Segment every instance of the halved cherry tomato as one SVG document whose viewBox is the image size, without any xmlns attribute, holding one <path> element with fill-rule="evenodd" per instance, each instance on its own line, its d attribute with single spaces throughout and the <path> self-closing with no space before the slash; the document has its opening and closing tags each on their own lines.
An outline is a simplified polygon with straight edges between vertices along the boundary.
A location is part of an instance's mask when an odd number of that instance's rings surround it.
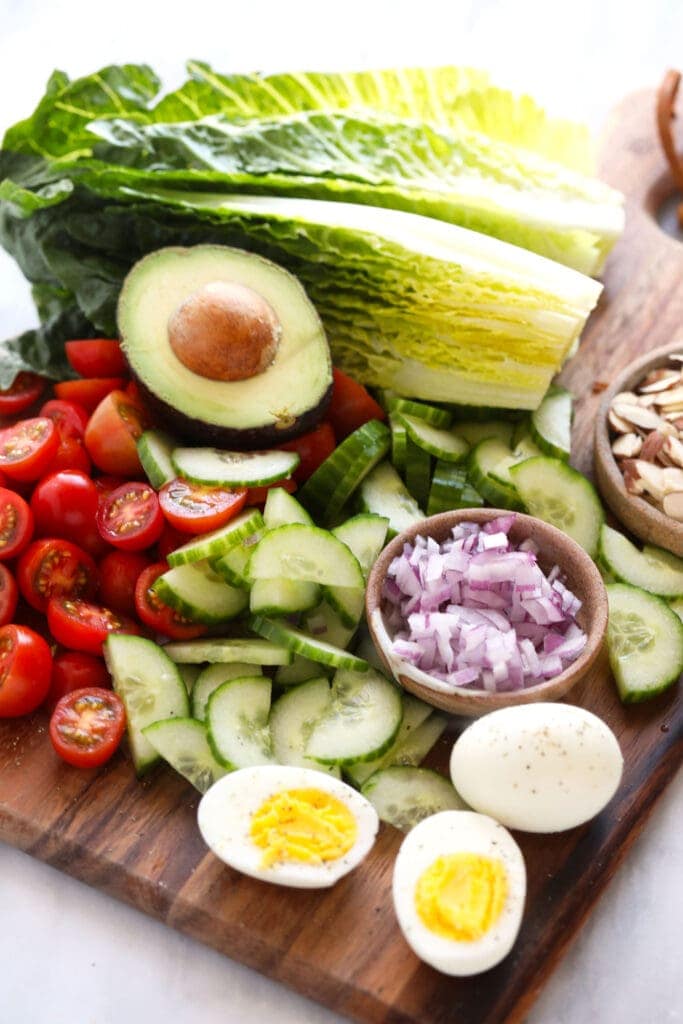
<svg viewBox="0 0 683 1024">
<path fill-rule="evenodd" d="M 294 478 L 298 483 L 302 483 L 309 478 L 312 474 L 336 448 L 335 432 L 329 422 L 323 422 L 316 429 L 278 446 L 282 449 L 299 453 L 300 462 L 293 474 Z"/>
<path fill-rule="evenodd" d="M 99 597 L 105 605 L 115 611 L 131 615 L 136 615 L 135 596 L 135 587 L 140 574 L 153 563 L 150 557 L 142 553 L 112 549 L 102 560 L 99 565 L 100 583 Z"/>
<path fill-rule="evenodd" d="M 60 596 L 50 598 L 47 608 L 48 626 L 53 637 L 64 646 L 71 649 L 101 656 L 103 642 L 110 633 L 140 634 L 140 628 L 132 619 L 99 605 L 83 600 Z"/>
<path fill-rule="evenodd" d="M 52 656 L 47 642 L 30 628 L 20 625 L 10 624 L 0 627 L 0 718 L 15 717 L 30 713 L 43 702 L 49 689 L 52 664 Z"/>
<path fill-rule="evenodd" d="M 64 651 L 54 656 L 53 661 L 51 683 L 45 702 L 46 709 L 52 711 L 57 703 L 65 694 L 88 687 L 111 688 L 111 679 L 103 659 L 80 651 Z"/>
<path fill-rule="evenodd" d="M 166 521 L 162 534 L 157 543 L 157 552 L 159 559 L 165 561 L 170 553 L 187 542 L 187 534 L 175 529 Z"/>
<path fill-rule="evenodd" d="M 89 417 L 88 412 L 84 406 L 74 401 L 68 401 L 57 399 L 50 399 L 41 406 L 39 415 L 53 420 L 63 440 L 68 437 L 74 437 L 83 438 Z"/>
<path fill-rule="evenodd" d="M 77 470 L 86 474 L 90 473 L 92 465 L 89 455 L 82 440 L 77 437 L 69 437 L 61 440 L 51 468 L 55 470 Z"/>
<path fill-rule="evenodd" d="M 216 529 L 225 524 L 245 506 L 248 493 L 247 489 L 229 490 L 195 485 L 181 478 L 175 478 L 164 485 L 159 493 L 159 501 L 164 515 L 172 526 L 184 533 L 199 534 Z"/>
<path fill-rule="evenodd" d="M 94 561 L 84 550 L 67 540 L 51 538 L 34 541 L 22 554 L 17 564 L 17 580 L 21 594 L 32 607 L 44 613 L 51 597 L 60 596 L 74 598 L 88 598 L 94 595 L 98 582 L 98 575 Z"/>
<path fill-rule="evenodd" d="M 142 476 L 143 472 L 137 451 L 136 442 L 149 424 L 148 418 L 143 406 L 118 389 L 108 395 L 97 407 L 90 419 L 85 435 L 85 444 L 94 463 L 103 473 L 127 476 Z"/>
<path fill-rule="evenodd" d="M 55 384 L 54 389 L 57 398 L 78 403 L 85 407 L 88 412 L 93 412 L 105 397 L 113 391 L 121 389 L 125 384 L 125 379 L 118 376 L 114 377 L 96 378 L 64 381 Z"/>
<path fill-rule="evenodd" d="M 45 387 L 45 380 L 36 374 L 29 372 L 20 372 L 16 377 L 13 383 L 9 388 L 0 390 L 0 416 L 15 416 L 22 412 L 35 402 L 41 395 Z"/>
<path fill-rule="evenodd" d="M 246 504 L 250 506 L 255 505 L 261 505 L 265 504 L 267 498 L 268 492 L 271 488 L 281 488 L 290 493 L 294 493 L 297 489 L 297 482 L 292 478 L 288 478 L 266 486 L 249 488 L 247 496 Z"/>
<path fill-rule="evenodd" d="M 21 481 L 33 481 L 43 475 L 50 467 L 59 446 L 59 434 L 52 420 L 44 417 L 36 417 L 19 421 L 15 424 L 0 431 L 0 467 L 11 479 Z"/>
<path fill-rule="evenodd" d="M 102 538 L 115 547 L 125 551 L 141 551 L 155 543 L 161 535 L 164 525 L 164 519 L 156 492 L 149 484 L 138 481 L 134 481 L 125 484 L 104 498 L 100 504 L 97 515 L 97 524 Z"/>
<path fill-rule="evenodd" d="M 340 441 L 368 421 L 374 419 L 384 420 L 387 414 L 363 386 L 338 369 L 333 369 L 333 390 L 331 402 L 325 417 L 331 423 L 336 439 Z"/>
<path fill-rule="evenodd" d="M 137 614 L 141 621 L 155 631 L 175 640 L 188 640 L 198 638 L 206 633 L 207 627 L 200 624 L 193 623 L 163 603 L 151 588 L 158 577 L 168 571 L 168 565 L 163 561 L 150 566 L 139 576 L 135 590 L 135 599 Z"/>
<path fill-rule="evenodd" d="M 75 372 L 86 378 L 100 378 L 125 376 L 129 370 L 118 340 L 99 339 L 73 340 L 65 342 L 65 353 L 68 361 Z"/>
<path fill-rule="evenodd" d="M 86 768 L 98 767 L 109 760 L 120 744 L 125 728 L 126 717 L 123 703 L 115 692 L 97 687 L 90 687 L 67 693 L 57 704 L 50 719 L 49 733 L 52 744 L 57 754 L 72 766 Z"/>
<path fill-rule="evenodd" d="M 28 544 L 32 538 L 34 531 L 34 518 L 32 510 L 23 498 L 14 491 L 4 488 L 0 488 L 0 560 L 9 559 L 20 553 Z"/>
<path fill-rule="evenodd" d="M 5 565 L 0 563 L 0 626 L 11 623 L 15 613 L 18 600 L 18 588 L 13 576 Z"/>
</svg>

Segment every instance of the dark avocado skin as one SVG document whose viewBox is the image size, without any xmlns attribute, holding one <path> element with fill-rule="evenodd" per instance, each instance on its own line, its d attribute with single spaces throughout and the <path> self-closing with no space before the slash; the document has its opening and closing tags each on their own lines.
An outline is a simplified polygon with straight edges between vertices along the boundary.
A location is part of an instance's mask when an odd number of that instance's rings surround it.
<svg viewBox="0 0 683 1024">
<path fill-rule="evenodd" d="M 248 451 L 269 448 L 296 438 L 314 429 L 324 417 L 331 400 L 333 387 L 332 381 L 318 404 L 300 416 L 289 426 L 281 429 L 271 425 L 244 429 L 227 428 L 192 418 L 179 411 L 155 395 L 140 377 L 133 373 L 133 377 L 139 389 L 144 402 L 151 414 L 156 425 L 166 429 L 178 438 L 224 449 Z"/>
</svg>

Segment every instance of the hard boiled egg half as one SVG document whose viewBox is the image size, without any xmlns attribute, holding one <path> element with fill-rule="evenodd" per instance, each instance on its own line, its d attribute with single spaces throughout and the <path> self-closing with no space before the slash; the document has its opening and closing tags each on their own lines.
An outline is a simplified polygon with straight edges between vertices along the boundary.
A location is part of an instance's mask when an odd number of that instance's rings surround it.
<svg viewBox="0 0 683 1024">
<path fill-rule="evenodd" d="M 295 766 L 260 765 L 235 771 L 217 781 L 201 799 L 198 810 L 198 823 L 201 834 L 213 853 L 233 868 L 255 878 L 281 885 L 302 888 L 330 887 L 360 863 L 372 847 L 378 829 L 379 819 L 374 807 L 359 793 L 341 781 L 316 770 Z"/>
<path fill-rule="evenodd" d="M 521 851 L 507 830 L 491 818 L 474 812 L 453 810 L 442 812 L 423 820 L 404 838 L 395 865 L 393 879 L 393 899 L 399 923 L 406 940 L 418 957 L 445 974 L 457 976 L 473 975 L 495 966 L 507 955 L 515 941 L 520 926 L 526 893 L 526 871 Z"/>
</svg>

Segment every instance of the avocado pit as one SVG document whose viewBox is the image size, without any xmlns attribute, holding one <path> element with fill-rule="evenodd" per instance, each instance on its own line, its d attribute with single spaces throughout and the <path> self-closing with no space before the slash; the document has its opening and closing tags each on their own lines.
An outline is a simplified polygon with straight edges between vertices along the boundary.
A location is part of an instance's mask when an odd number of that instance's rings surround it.
<svg viewBox="0 0 683 1024">
<path fill-rule="evenodd" d="M 230 382 L 246 380 L 263 372 L 271 365 L 277 352 L 282 333 L 281 323 L 269 302 L 250 287 L 232 281 L 213 281 L 205 284 L 187 296 L 171 315 L 168 322 L 168 338 L 170 346 L 178 360 L 190 371 L 209 380 Z"/>
</svg>

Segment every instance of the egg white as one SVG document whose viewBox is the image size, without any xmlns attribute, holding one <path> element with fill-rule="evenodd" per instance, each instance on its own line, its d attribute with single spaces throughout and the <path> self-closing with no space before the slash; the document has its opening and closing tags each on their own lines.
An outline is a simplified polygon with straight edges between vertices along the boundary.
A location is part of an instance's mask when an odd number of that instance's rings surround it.
<svg viewBox="0 0 683 1024">
<path fill-rule="evenodd" d="M 526 871 L 522 853 L 514 840 L 504 827 L 489 817 L 470 811 L 444 811 L 423 820 L 404 839 L 395 863 L 393 879 L 393 895 L 395 911 L 405 939 L 419 958 L 445 974 L 456 976 L 468 976 L 485 971 L 499 963 L 512 948 L 520 927 L 526 893 Z M 500 916 L 480 939 L 468 942 L 451 940 L 430 930 L 419 916 L 415 901 L 416 886 L 421 876 L 438 857 L 456 853 L 470 853 L 498 859 L 503 863 L 507 882 L 507 894 Z"/>
<path fill-rule="evenodd" d="M 329 888 L 359 864 L 373 846 L 379 825 L 378 815 L 373 806 L 359 793 L 341 781 L 316 770 L 293 766 L 259 765 L 235 771 L 218 780 L 201 799 L 198 809 L 198 825 L 203 838 L 213 853 L 231 867 L 254 878 L 280 885 L 301 888 Z M 267 867 L 262 866 L 264 850 L 255 844 L 250 836 L 252 817 L 267 799 L 281 791 L 312 787 L 330 794 L 342 802 L 354 816 L 358 828 L 354 845 L 339 859 L 318 864 L 290 862 L 275 863 Z"/>
</svg>

